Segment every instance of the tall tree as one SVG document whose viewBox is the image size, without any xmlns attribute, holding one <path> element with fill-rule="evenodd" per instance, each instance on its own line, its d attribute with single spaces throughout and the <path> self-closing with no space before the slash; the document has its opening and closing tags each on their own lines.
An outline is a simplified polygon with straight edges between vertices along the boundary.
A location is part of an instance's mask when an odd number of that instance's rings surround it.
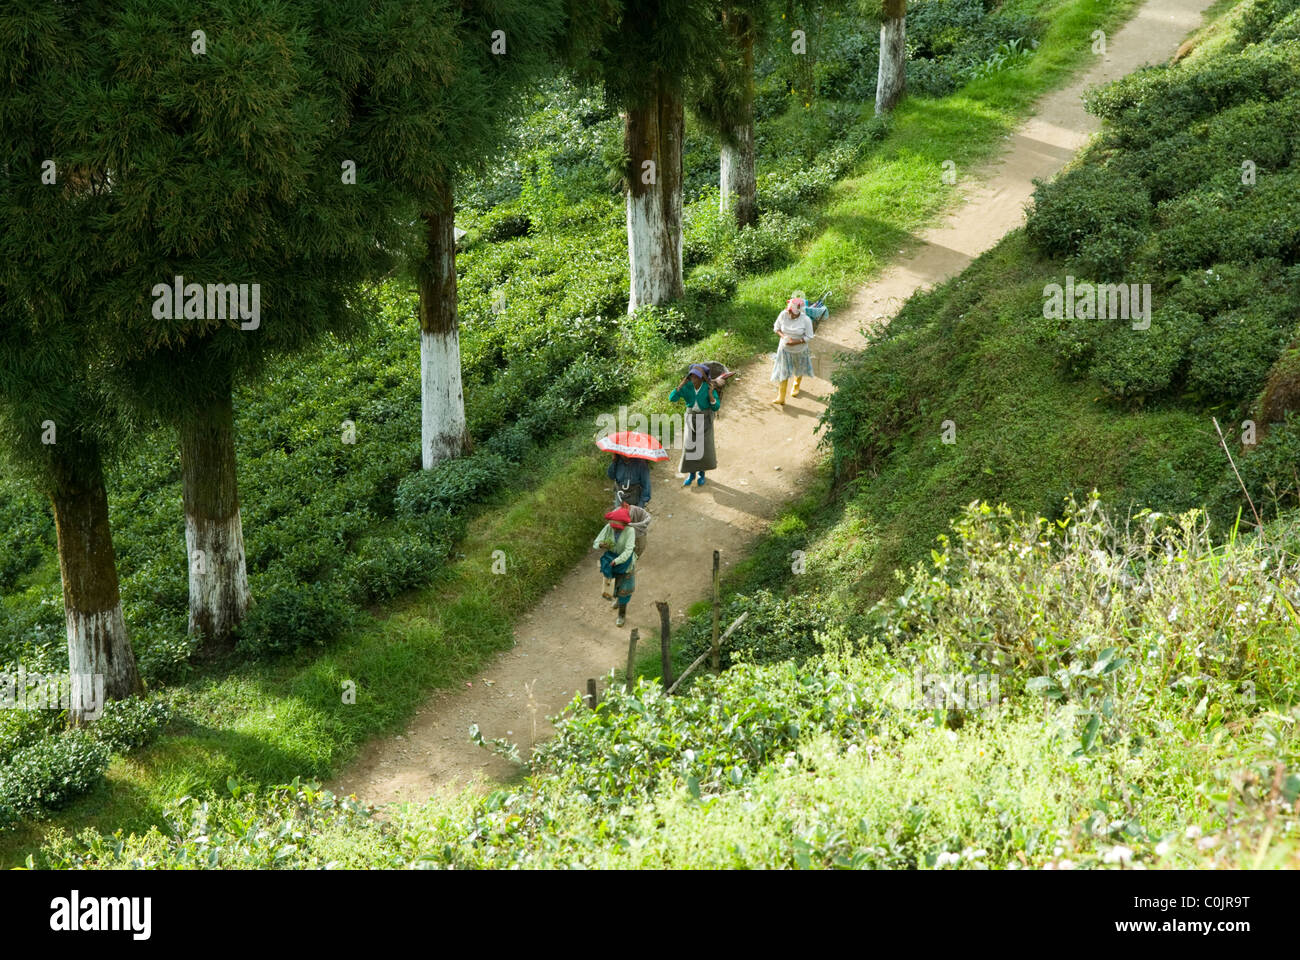
<svg viewBox="0 0 1300 960">
<path fill-rule="evenodd" d="M 102 462 L 120 448 L 127 434 L 106 401 L 100 374 L 105 343 L 113 334 L 103 314 L 95 308 L 97 279 L 87 241 L 104 206 L 109 183 L 77 160 L 73 133 L 62 126 L 59 110 L 64 94 L 94 59 L 87 11 L 51 4 L 30 4 L 8 13 L 0 34 L 0 420 L 4 425 L 2 453 L 6 462 L 50 498 L 55 517 L 75 722 L 81 722 L 98 693 L 95 678 L 101 678 L 106 698 L 120 699 L 141 691 L 141 684 L 122 612 Z"/>
<path fill-rule="evenodd" d="M 557 37 L 566 24 L 563 0 L 379 0 L 370 37 L 374 50 L 364 82 L 364 141 L 366 165 L 403 190 L 417 207 L 420 241 L 412 258 L 418 291 L 421 362 L 421 450 L 424 469 L 465 452 L 469 442 L 462 389 L 455 259 L 454 194 L 457 177 L 480 168 L 500 150 L 506 124 L 517 115 L 534 79 L 550 64 Z"/>
<path fill-rule="evenodd" d="M 718 55 L 692 85 L 689 103 L 694 113 L 720 139 L 719 183 L 721 212 L 731 212 L 737 225 L 743 227 L 758 222 L 754 128 L 755 50 L 777 16 L 777 0 L 723 0 L 717 12 L 727 40 Z"/>
<path fill-rule="evenodd" d="M 879 116 L 891 112 L 905 92 L 907 52 L 906 45 L 906 0 L 882 0 L 880 46 L 875 104 L 875 114 Z"/>
<path fill-rule="evenodd" d="M 313 5 L 268 5 L 246 0 L 174 0 L 164 17 L 150 0 L 79 7 L 92 57 L 59 93 L 59 128 L 68 131 L 70 152 L 109 184 L 85 239 L 97 256 L 68 262 L 93 273 L 94 309 L 110 321 L 114 330 L 107 370 L 120 404 L 163 420 L 179 437 L 190 589 L 188 621 L 208 652 L 225 648 L 250 603 L 235 460 L 233 390 L 236 383 L 257 374 L 270 359 L 300 350 L 328 332 L 343 332 L 360 321 L 358 286 L 389 267 L 399 231 L 400 191 L 353 174 L 348 165 L 360 153 L 352 111 L 366 53 L 356 42 L 369 6 L 361 0 L 334 0 Z"/>
<path fill-rule="evenodd" d="M 725 39 L 717 13 L 716 0 L 627 0 L 619 7 L 609 7 L 590 38 L 591 44 L 579 60 L 578 75 L 602 82 L 608 99 L 624 111 L 625 196 L 630 273 L 629 313 L 642 304 L 660 304 L 679 297 L 684 293 L 682 258 L 682 142 L 684 130 L 684 100 L 688 79 L 705 73 L 724 50 Z"/>
</svg>

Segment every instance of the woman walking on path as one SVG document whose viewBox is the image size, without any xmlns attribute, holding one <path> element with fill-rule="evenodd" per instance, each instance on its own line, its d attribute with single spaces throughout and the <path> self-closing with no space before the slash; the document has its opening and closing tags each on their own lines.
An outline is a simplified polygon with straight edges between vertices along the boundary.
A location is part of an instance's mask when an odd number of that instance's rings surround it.
<svg viewBox="0 0 1300 960">
<path fill-rule="evenodd" d="M 607 476 L 615 482 L 616 500 L 641 507 L 645 507 L 651 499 L 650 463 L 642 459 L 628 457 L 615 453 L 611 464 L 607 469 Z"/>
<path fill-rule="evenodd" d="M 779 392 L 771 402 L 782 406 L 786 400 L 788 380 L 793 377 L 795 382 L 789 396 L 798 397 L 802 377 L 813 375 L 809 342 L 814 336 L 812 321 L 804 311 L 804 300 L 797 292 L 787 303 L 786 307 L 777 317 L 773 330 L 779 337 L 779 343 L 770 380 L 779 383 Z"/>
<path fill-rule="evenodd" d="M 637 543 L 636 530 L 631 523 L 631 516 L 627 505 L 605 513 L 604 517 L 608 522 L 593 543 L 593 549 L 600 549 L 604 551 L 600 559 L 600 568 L 605 580 L 604 598 L 612 600 L 617 613 L 616 626 L 624 626 L 627 606 L 635 589 L 636 547 Z"/>
<path fill-rule="evenodd" d="M 702 364 L 695 364 L 690 367 L 687 377 L 670 394 L 670 401 L 685 401 L 685 441 L 679 472 L 688 474 L 682 486 L 689 486 L 698 474 L 698 485 L 705 485 L 705 471 L 717 469 L 714 439 L 714 415 L 720 406 L 720 394 L 708 381 L 708 369 Z"/>
</svg>

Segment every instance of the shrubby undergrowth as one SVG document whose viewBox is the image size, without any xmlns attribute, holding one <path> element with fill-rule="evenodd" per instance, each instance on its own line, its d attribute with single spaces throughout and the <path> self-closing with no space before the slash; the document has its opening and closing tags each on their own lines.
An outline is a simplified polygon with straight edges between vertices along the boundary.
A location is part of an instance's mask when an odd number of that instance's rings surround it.
<svg viewBox="0 0 1300 960">
<path fill-rule="evenodd" d="M 1272 365 L 1297 334 L 1296 317 L 1300 307 L 1300 172 L 1294 167 L 1300 151 L 1300 47 L 1263 40 L 1256 46 L 1179 66 L 1147 68 L 1092 94 L 1088 107 L 1108 123 L 1101 140 L 1081 163 L 1038 190 L 1026 233 L 1041 251 L 1064 259 L 1063 267 L 1081 281 L 1151 284 L 1155 306 L 1149 330 L 1133 329 L 1129 318 L 1063 320 L 1048 336 L 1071 371 L 1094 376 L 1111 396 L 1130 404 L 1175 396 L 1247 412 L 1264 387 Z"/>
<path fill-rule="evenodd" d="M 0 729 L 0 775 L 0 830 L 10 826 L 21 818 L 40 818 L 97 785 L 114 754 L 125 754 L 152 741 L 171 719 L 171 710 L 164 702 L 137 698 L 106 703 L 101 717 L 84 727 L 58 730 L 56 725 L 63 715 L 57 712 L 25 712 L 5 711 Z"/>
<path fill-rule="evenodd" d="M 595 712 L 575 704 L 531 758 L 524 785 L 445 807 L 437 801 L 382 826 L 353 806 L 296 785 L 249 797 L 177 803 L 170 828 L 140 836 L 58 835 L 34 862 L 41 866 L 309 866 L 538 867 L 681 866 L 990 868 L 1163 865 L 1273 865 L 1297 857 L 1300 823 L 1299 673 L 1300 532 L 1292 524 L 1271 527 L 1267 544 L 1243 538 L 1219 547 L 1206 537 L 1203 517 L 1140 515 L 1119 524 L 1092 501 L 1051 522 L 973 503 L 898 598 L 876 604 L 862 635 L 824 635 L 822 654 L 806 660 L 738 664 L 716 678 L 706 675 L 685 695 L 667 698 L 656 682 L 611 686 Z M 999 681 L 997 705 L 922 702 L 905 684 L 919 666 L 931 674 L 995 673 Z M 768 626 L 778 627 L 785 611 L 770 607 Z"/>
</svg>

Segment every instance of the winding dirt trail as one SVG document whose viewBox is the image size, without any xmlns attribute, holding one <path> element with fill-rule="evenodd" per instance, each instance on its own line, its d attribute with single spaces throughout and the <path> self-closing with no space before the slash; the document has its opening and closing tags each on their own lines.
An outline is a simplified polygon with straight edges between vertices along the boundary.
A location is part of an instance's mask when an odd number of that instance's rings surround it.
<svg viewBox="0 0 1300 960">
<path fill-rule="evenodd" d="M 913 292 L 953 276 L 1023 221 L 1034 178 L 1054 175 L 1096 130 L 1098 123 L 1084 112 L 1080 95 L 1088 88 L 1172 56 L 1188 33 L 1197 28 L 1211 0 L 1149 0 L 1121 30 L 1107 38 L 1107 53 L 1063 88 L 1040 99 L 1036 113 L 1011 136 L 1001 157 L 959 179 L 963 198 L 937 226 L 922 233 L 914 250 L 839 306 L 818 328 L 813 347 L 820 378 L 805 378 L 803 392 L 781 409 L 771 405 L 770 355 L 754 360 L 725 391 L 716 429 L 719 468 L 704 488 L 682 488 L 674 460 L 654 467 L 650 538 L 625 628 L 616 628 L 610 604 L 602 599 L 594 551 L 517 624 L 514 647 L 485 667 L 469 688 L 436 692 L 399 736 L 372 741 L 329 788 L 375 804 L 422 799 L 473 784 L 488 785 L 512 774 L 513 766 L 469 742 L 466 730 L 476 722 L 487 738 L 505 737 L 518 743 L 524 753 L 553 730 L 545 717 L 559 713 L 590 677 L 600 677 L 626 660 L 629 629 L 639 627 L 643 644 L 658 644 L 659 628 L 655 600 L 668 600 L 675 623 L 709 591 L 712 548 L 722 545 L 724 568 L 735 562 L 807 480 L 816 459 L 817 421 L 825 406 L 834 353 L 861 348 L 863 327 L 887 321 Z M 762 460 L 736 451 L 764 449 Z"/>
</svg>

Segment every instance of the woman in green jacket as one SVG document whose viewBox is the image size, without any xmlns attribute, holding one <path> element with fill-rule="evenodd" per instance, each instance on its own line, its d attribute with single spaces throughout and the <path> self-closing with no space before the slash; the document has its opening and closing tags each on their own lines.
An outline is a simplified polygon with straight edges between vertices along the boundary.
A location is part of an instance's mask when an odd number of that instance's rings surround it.
<svg viewBox="0 0 1300 960">
<path fill-rule="evenodd" d="M 636 545 L 636 528 L 632 525 L 629 507 L 624 505 L 605 514 L 604 518 L 608 521 L 591 546 L 604 551 L 600 559 L 600 569 L 606 579 L 603 597 L 612 600 L 617 613 L 616 626 L 624 626 L 627 606 L 635 589 Z"/>
<path fill-rule="evenodd" d="M 678 472 L 688 474 L 682 486 L 689 486 L 697 475 L 699 486 L 705 485 L 705 471 L 717 469 L 714 437 L 714 415 L 720 406 L 720 394 L 708 381 L 708 369 L 702 364 L 695 364 L 690 367 L 688 375 L 670 394 L 670 401 L 685 401 L 685 444 Z"/>
</svg>

